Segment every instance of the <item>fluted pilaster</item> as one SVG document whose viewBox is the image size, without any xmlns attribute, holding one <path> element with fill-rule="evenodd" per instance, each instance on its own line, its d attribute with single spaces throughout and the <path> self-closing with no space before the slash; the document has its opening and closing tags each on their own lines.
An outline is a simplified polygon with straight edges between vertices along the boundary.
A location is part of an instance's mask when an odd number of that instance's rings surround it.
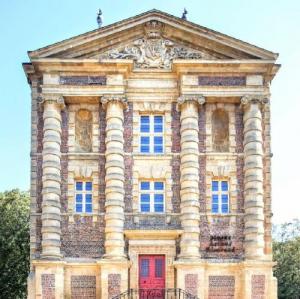
<svg viewBox="0 0 300 299">
<path fill-rule="evenodd" d="M 264 205 L 263 174 L 263 153 L 262 120 L 262 106 L 268 101 L 265 97 L 249 96 L 245 96 L 241 99 L 241 103 L 244 108 L 244 115 L 243 119 L 244 123 L 244 192 L 245 218 L 245 253 L 246 259 L 262 259 L 264 255 Z"/>
<path fill-rule="evenodd" d="M 105 216 L 105 257 L 108 258 L 121 259 L 125 258 L 124 249 L 124 218 L 124 168 L 124 140 L 123 133 L 124 129 L 123 125 L 124 119 L 124 109 L 126 106 L 126 101 L 125 97 L 113 95 L 114 96 L 105 96 L 101 98 L 101 102 L 106 111 L 106 154 L 105 152 L 106 162 L 105 167 L 106 171 L 105 182 L 106 182 L 105 195 L 106 196 L 105 207 L 106 211 Z"/>
<path fill-rule="evenodd" d="M 61 206 L 60 202 L 61 190 L 61 152 L 60 148 L 61 142 L 61 110 L 64 106 L 64 100 L 62 96 L 54 95 L 45 95 L 39 99 L 44 108 L 43 117 L 44 122 L 43 133 L 43 150 L 42 154 L 43 158 L 42 169 L 43 169 L 42 184 L 42 196 L 43 200 L 42 205 L 42 258 L 49 259 L 61 259 L 61 254 L 60 250 L 61 242 Z"/>
<path fill-rule="evenodd" d="M 180 170 L 181 174 L 180 178 L 181 214 L 181 222 L 183 230 L 180 246 L 181 249 L 180 258 L 185 259 L 196 259 L 200 258 L 200 243 L 199 239 L 200 229 L 200 214 L 199 191 L 199 153 L 198 146 L 199 140 L 198 136 L 199 130 L 198 120 L 199 110 L 199 105 L 203 105 L 205 101 L 204 97 L 200 96 L 183 96 L 178 99 L 178 103 L 177 107 L 181 110 L 181 115 L 180 119 L 181 123 L 181 161 Z"/>
</svg>

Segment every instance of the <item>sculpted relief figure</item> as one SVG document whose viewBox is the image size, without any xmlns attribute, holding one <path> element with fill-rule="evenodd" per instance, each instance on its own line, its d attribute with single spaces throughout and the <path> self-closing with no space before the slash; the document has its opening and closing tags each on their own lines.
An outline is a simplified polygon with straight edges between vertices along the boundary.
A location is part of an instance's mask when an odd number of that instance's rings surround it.
<svg viewBox="0 0 300 299">
<path fill-rule="evenodd" d="M 91 111 L 85 109 L 81 109 L 76 112 L 75 121 L 75 141 L 77 150 L 84 152 L 91 152 L 92 150 L 92 115 Z"/>
<path fill-rule="evenodd" d="M 218 109 L 213 112 L 212 119 L 212 134 L 213 150 L 217 152 L 228 152 L 229 150 L 229 121 L 228 114 L 224 111 L 220 109 Z"/>
</svg>

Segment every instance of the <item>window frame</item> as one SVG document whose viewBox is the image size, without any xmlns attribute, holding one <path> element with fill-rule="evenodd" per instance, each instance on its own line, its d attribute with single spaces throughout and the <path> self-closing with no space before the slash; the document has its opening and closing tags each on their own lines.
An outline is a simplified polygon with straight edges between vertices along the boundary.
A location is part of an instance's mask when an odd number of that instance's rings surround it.
<svg viewBox="0 0 300 299">
<path fill-rule="evenodd" d="M 215 215 L 226 215 L 230 214 L 230 183 L 228 179 L 224 178 L 220 179 L 212 179 L 211 182 L 211 213 Z M 227 183 L 227 190 L 222 190 L 222 183 L 225 182 Z M 217 182 L 218 184 L 218 190 L 213 190 L 213 186 L 214 182 Z M 223 203 L 223 199 L 222 197 L 223 195 L 227 195 L 227 203 Z M 223 212 L 223 205 L 226 205 L 227 207 L 227 212 Z M 219 211 L 215 212 L 213 206 L 216 205 L 218 206 L 218 210 Z M 215 202 L 214 201 L 214 196 L 217 196 L 217 203 Z"/>
<path fill-rule="evenodd" d="M 165 185 L 166 186 L 165 182 L 162 180 L 148 180 L 144 179 L 139 181 L 139 212 L 142 213 L 164 214 L 166 210 Z M 142 211 L 142 195 L 144 194 L 148 194 L 149 196 L 149 211 Z M 164 196 L 162 202 L 156 203 L 155 202 L 155 195 L 160 195 Z M 163 206 L 163 210 L 161 211 L 155 211 L 155 205 L 158 204 L 162 204 Z M 142 190 L 142 186 L 141 188 L 142 183 L 149 183 L 149 189 L 147 190 Z M 155 183 L 162 183 L 163 185 L 163 189 L 155 189 Z"/>
<path fill-rule="evenodd" d="M 93 212 L 93 182 L 91 179 L 81 180 L 77 179 L 79 180 L 75 180 L 74 189 L 74 208 L 75 214 L 92 214 Z M 77 195 L 81 195 L 80 194 L 82 195 L 82 201 L 81 203 L 82 207 L 82 211 L 77 211 Z M 86 202 L 86 195 L 91 195 L 91 202 L 89 203 Z M 77 183 L 82 183 L 82 190 L 77 190 Z M 91 190 L 86 190 L 86 185 L 87 183 L 91 183 Z M 87 211 L 87 205 L 91 205 L 91 211 Z"/>
<path fill-rule="evenodd" d="M 144 113 L 146 114 L 140 114 L 139 117 L 139 152 L 140 154 L 149 155 L 163 155 L 165 152 L 165 116 L 162 114 L 148 114 Z M 149 117 L 149 132 L 142 132 L 141 128 L 142 126 L 142 117 L 146 117 L 145 116 Z M 154 121 L 157 116 L 161 117 L 162 119 L 162 123 L 161 121 L 162 127 L 162 132 L 155 132 L 154 127 L 155 129 L 155 121 Z M 155 137 L 161 137 L 162 139 L 162 145 L 161 143 L 162 151 L 160 152 L 155 152 L 155 143 L 154 141 Z M 142 145 L 143 145 L 141 141 L 142 137 L 148 137 L 149 139 L 149 151 L 145 152 L 146 151 L 142 151 Z"/>
</svg>

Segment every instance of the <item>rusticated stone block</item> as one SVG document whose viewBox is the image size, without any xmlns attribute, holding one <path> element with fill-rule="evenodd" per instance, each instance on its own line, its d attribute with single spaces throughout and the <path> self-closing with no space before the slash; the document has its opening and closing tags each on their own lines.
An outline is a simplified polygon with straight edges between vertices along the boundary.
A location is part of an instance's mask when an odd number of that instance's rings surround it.
<svg viewBox="0 0 300 299">
<path fill-rule="evenodd" d="M 251 299 L 265 299 L 265 275 L 252 275 L 251 282 Z"/>
<path fill-rule="evenodd" d="M 111 298 L 120 294 L 121 284 L 121 275 L 119 274 L 108 274 L 108 298 Z"/>
<path fill-rule="evenodd" d="M 43 274 L 41 275 L 42 293 L 42 299 L 55 299 L 55 275 L 53 274 Z"/>
<path fill-rule="evenodd" d="M 62 216 L 62 244 L 61 249 L 65 257 L 75 257 L 98 258 L 102 256 L 104 252 L 104 216 L 98 216 L 98 221 L 93 223 L 92 216 L 86 216 L 74 215 L 74 223 L 69 222 L 68 216 Z"/>
<path fill-rule="evenodd" d="M 232 299 L 234 298 L 235 284 L 235 280 L 234 276 L 229 276 L 223 275 L 225 276 L 209 276 L 209 294 L 208 299 Z"/>
<path fill-rule="evenodd" d="M 174 156 L 172 159 L 171 163 L 172 169 L 172 204 L 173 212 L 176 213 L 180 213 L 180 157 L 178 156 Z"/>
<path fill-rule="evenodd" d="M 171 117 L 172 118 L 171 125 L 172 134 L 171 138 L 172 142 L 172 152 L 175 153 L 179 153 L 180 151 L 180 113 L 176 108 L 177 103 L 173 102 L 172 104 Z"/>
<path fill-rule="evenodd" d="M 72 275 L 71 278 L 71 299 L 96 299 L 96 276 L 82 275 Z"/>
<path fill-rule="evenodd" d="M 133 105 L 130 101 L 130 103 L 128 103 L 128 107 L 125 111 L 124 109 L 124 151 L 127 153 L 132 153 L 132 149 L 133 133 Z"/>
<path fill-rule="evenodd" d="M 185 291 L 186 291 L 191 294 L 195 296 L 197 296 L 198 288 L 198 275 L 196 274 L 186 274 L 185 277 Z"/>
</svg>

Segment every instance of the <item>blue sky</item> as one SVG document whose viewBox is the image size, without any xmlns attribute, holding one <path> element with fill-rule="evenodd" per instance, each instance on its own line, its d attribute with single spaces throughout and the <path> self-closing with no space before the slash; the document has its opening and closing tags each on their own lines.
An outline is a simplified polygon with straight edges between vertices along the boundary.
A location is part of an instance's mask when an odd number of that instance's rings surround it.
<svg viewBox="0 0 300 299">
<path fill-rule="evenodd" d="M 8 1 L 0 0 L 0 26 L 1 40 L 0 55 L 1 59 L 0 82 L 1 91 L 0 130 L 0 191 L 17 187 L 24 190 L 29 189 L 30 116 L 30 90 L 20 63 L 28 61 L 27 52 L 97 28 L 96 17 L 98 8 L 102 9 L 104 16 L 104 26 L 154 8 L 162 10 L 177 16 L 181 16 L 184 6 L 189 11 L 188 20 L 254 44 L 280 54 L 278 61 L 283 66 L 272 84 L 272 146 L 274 155 L 273 160 L 273 209 L 275 222 L 281 222 L 300 216 L 300 196 L 296 188 L 300 182 L 300 124 L 299 120 L 300 112 L 299 74 L 300 64 L 300 0 L 212 0 L 208 1 L 194 0 L 179 1 L 135 0 L 97 0 L 12 0 Z"/>
</svg>

